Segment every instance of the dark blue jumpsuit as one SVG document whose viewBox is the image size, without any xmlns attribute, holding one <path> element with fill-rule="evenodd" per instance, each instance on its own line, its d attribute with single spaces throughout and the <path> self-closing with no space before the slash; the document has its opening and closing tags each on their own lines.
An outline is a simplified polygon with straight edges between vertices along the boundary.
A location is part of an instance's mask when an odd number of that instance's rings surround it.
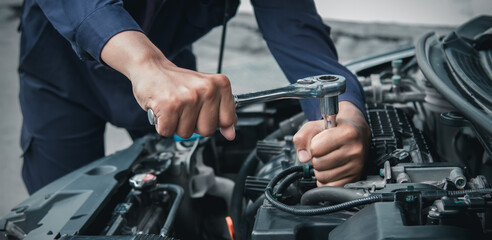
<svg viewBox="0 0 492 240">
<path fill-rule="evenodd" d="M 191 50 L 192 43 L 223 22 L 224 0 L 155 0 L 155 6 L 149 7 L 151 0 L 25 0 L 21 25 L 21 51 L 19 65 L 20 87 L 20 100 L 23 116 L 21 143 L 24 160 L 22 176 L 30 194 L 52 181 L 104 155 L 104 130 L 107 122 L 126 129 L 133 139 L 156 130 L 147 123 L 146 114 L 139 106 L 133 96 L 131 82 L 121 74 L 105 65 L 100 58 L 101 49 L 110 38 L 121 31 L 132 30 L 144 32 L 166 57 L 180 67 L 195 69 L 195 58 Z M 330 28 L 324 25 L 312 0 L 253 0 L 254 11 L 261 31 L 272 53 L 289 81 L 309 76 L 330 73 L 344 75 L 347 79 L 347 91 L 338 99 L 352 102 L 364 112 L 364 97 L 359 83 L 351 73 L 337 62 L 337 55 L 330 36 Z M 317 101 L 301 101 L 304 112 L 310 120 L 320 119 Z M 231 0 L 230 16 L 234 15 L 238 4 L 238 0 Z"/>
</svg>

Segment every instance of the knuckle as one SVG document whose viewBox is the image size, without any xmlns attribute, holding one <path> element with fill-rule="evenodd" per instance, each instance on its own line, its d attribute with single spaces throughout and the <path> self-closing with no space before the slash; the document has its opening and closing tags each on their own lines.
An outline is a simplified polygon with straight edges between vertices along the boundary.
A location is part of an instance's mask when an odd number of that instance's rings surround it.
<svg viewBox="0 0 492 240">
<path fill-rule="evenodd" d="M 198 103 L 199 97 L 198 93 L 195 91 L 188 90 L 181 96 L 181 100 L 180 102 L 185 105 L 191 104 L 195 104 Z"/>
<path fill-rule="evenodd" d="M 354 139 L 358 138 L 359 133 L 358 132 L 356 128 L 352 126 L 346 128 L 344 134 L 346 138 L 350 139 Z"/>
<path fill-rule="evenodd" d="M 202 94 L 204 98 L 209 99 L 214 98 L 216 96 L 216 92 L 214 87 L 213 85 L 206 82 L 203 82 L 199 88 L 200 88 L 201 94 Z"/>
<path fill-rule="evenodd" d="M 178 111 L 181 108 L 182 104 L 178 97 L 179 96 L 173 95 L 168 96 L 160 101 L 160 102 L 164 103 L 161 105 L 165 106 L 165 109 L 172 112 Z"/>
<path fill-rule="evenodd" d="M 302 141 L 301 142 L 302 137 L 301 139 L 301 134 L 299 134 L 299 132 L 295 134 L 293 138 L 293 141 L 295 146 L 299 146 L 300 145 Z"/>
<path fill-rule="evenodd" d="M 363 144 L 354 144 L 351 148 L 351 153 L 352 157 L 357 157 L 355 158 L 361 157 L 363 156 L 364 150 Z"/>
<path fill-rule="evenodd" d="M 216 74 L 214 78 L 214 82 L 217 86 L 218 87 L 222 89 L 230 89 L 231 87 L 230 81 L 229 80 L 225 75 L 221 74 Z"/>
<path fill-rule="evenodd" d="M 298 146 L 304 143 L 306 136 L 305 138 L 305 133 L 302 131 L 300 131 L 296 133 L 293 138 L 293 141 L 296 146 Z"/>
</svg>

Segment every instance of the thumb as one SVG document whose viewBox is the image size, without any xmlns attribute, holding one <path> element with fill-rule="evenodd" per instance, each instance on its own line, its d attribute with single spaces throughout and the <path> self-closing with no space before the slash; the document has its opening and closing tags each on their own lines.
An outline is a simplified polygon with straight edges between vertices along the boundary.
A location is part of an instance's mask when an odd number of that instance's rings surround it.
<svg viewBox="0 0 492 240">
<path fill-rule="evenodd" d="M 302 163 L 305 163 L 312 159 L 311 148 L 311 141 L 314 136 L 323 131 L 323 126 L 320 126 L 319 121 L 312 121 L 314 122 L 309 122 L 303 125 L 303 126 L 294 136 L 293 140 L 297 150 L 297 154 L 299 159 Z"/>
</svg>

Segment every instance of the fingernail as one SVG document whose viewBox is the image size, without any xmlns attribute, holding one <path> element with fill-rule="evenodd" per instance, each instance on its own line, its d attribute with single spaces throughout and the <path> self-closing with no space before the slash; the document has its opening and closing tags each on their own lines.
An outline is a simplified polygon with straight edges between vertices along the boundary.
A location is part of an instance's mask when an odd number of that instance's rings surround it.
<svg viewBox="0 0 492 240">
<path fill-rule="evenodd" d="M 309 161 L 311 158 L 309 153 L 305 150 L 302 150 L 298 152 L 298 157 L 300 161 L 304 163 Z"/>
<path fill-rule="evenodd" d="M 220 131 L 223 136 L 228 140 L 230 141 L 234 140 L 236 134 L 235 133 L 235 127 L 233 126 L 226 128 L 220 128 Z"/>
</svg>

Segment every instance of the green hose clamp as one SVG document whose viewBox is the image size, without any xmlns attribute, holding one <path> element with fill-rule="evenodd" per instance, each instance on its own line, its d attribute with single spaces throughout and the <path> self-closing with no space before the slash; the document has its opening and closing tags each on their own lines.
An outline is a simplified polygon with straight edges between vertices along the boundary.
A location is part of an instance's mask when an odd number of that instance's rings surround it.
<svg viewBox="0 0 492 240">
<path fill-rule="evenodd" d="M 311 178 L 310 169 L 310 165 L 306 164 L 303 164 L 303 178 L 308 179 L 306 178 Z"/>
</svg>

